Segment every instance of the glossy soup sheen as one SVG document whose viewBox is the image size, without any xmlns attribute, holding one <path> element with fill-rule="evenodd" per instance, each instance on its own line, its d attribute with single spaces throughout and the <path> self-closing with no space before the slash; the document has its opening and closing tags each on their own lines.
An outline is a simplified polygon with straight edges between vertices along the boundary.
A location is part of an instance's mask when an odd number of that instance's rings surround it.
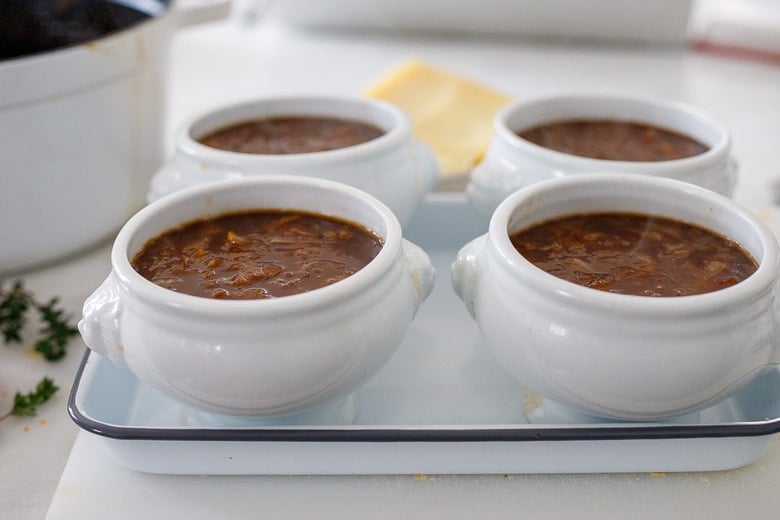
<svg viewBox="0 0 780 520">
<path fill-rule="evenodd" d="M 382 239 L 360 225 L 326 216 L 296 211 L 269 210 L 234 213 L 196 221 L 166 232 L 146 243 L 132 260 L 132 266 L 143 276 L 156 284 L 174 291 L 202 297 L 222 299 L 267 299 L 303 293 L 335 283 L 362 269 L 378 254 L 383 245 Z"/>
<path fill-rule="evenodd" d="M 246 121 L 217 130 L 199 139 L 201 143 L 214 148 L 235 152 L 257 154 L 291 154 L 327 151 L 357 145 L 374 139 L 384 134 L 383 130 L 373 125 L 354 120 L 326 117 L 293 116 L 295 117 L 278 117 Z"/>
<path fill-rule="evenodd" d="M 674 160 L 698 155 L 707 151 L 708 147 L 690 137 L 673 131 L 642 123 L 610 120 L 572 120 L 551 123 L 527 129 L 517 133 L 518 136 L 535 144 L 563 153 L 604 160 L 643 162 L 652 162 Z"/>
<path fill-rule="evenodd" d="M 616 213 L 596 213 L 570 216 L 547 221 L 510 235 L 511 242 L 520 254 L 541 269 L 562 279 L 588 287 L 615 293 L 645 296 L 682 296 L 706 293 L 732 286 L 749 277 L 758 267 L 757 261 L 737 243 L 701 227 L 667 218 L 643 215 Z"/>
</svg>

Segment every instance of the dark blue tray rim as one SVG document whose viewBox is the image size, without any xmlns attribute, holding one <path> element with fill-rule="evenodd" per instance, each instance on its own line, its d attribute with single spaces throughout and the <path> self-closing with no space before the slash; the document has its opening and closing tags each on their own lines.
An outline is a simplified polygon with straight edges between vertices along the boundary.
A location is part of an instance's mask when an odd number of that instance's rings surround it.
<svg viewBox="0 0 780 520">
<path fill-rule="evenodd" d="M 644 423 L 633 426 L 629 423 L 605 424 L 582 426 L 562 426 L 550 425 L 537 427 L 525 425 L 521 428 L 508 426 L 451 428 L 434 426 L 427 428 L 389 428 L 385 427 L 347 428 L 289 428 L 277 427 L 237 428 L 160 428 L 109 425 L 95 420 L 82 413 L 76 402 L 76 395 L 91 351 L 87 348 L 76 374 L 67 403 L 68 413 L 77 426 L 86 431 L 103 437 L 120 440 L 173 441 L 213 441 L 334 443 L 339 442 L 362 443 L 425 443 L 563 441 L 592 441 L 658 439 L 681 439 L 767 436 L 780 432 L 780 417 L 763 421 L 695 425 L 687 424 L 650 424 Z"/>
</svg>

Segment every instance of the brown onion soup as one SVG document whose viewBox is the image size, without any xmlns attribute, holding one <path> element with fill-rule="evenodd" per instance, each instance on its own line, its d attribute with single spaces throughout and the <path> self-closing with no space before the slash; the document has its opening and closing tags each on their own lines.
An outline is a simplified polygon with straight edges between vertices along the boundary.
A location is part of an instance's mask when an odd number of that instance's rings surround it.
<svg viewBox="0 0 780 520">
<path fill-rule="evenodd" d="M 708 150 L 707 146 L 688 136 L 659 127 L 641 123 L 610 120 L 572 120 L 549 123 L 517 132 L 518 136 L 533 143 L 559 152 L 596 159 L 619 161 L 641 161 L 650 162 L 674 160 L 702 154 Z"/>
<path fill-rule="evenodd" d="M 224 299 L 266 299 L 302 293 L 332 284 L 353 274 L 368 264 L 379 252 L 383 245 L 382 239 L 364 227 L 348 221 L 311 213 L 282 210 L 260 210 L 226 214 L 185 224 L 148 241 L 134 257 L 131 264 L 138 273 L 156 284 L 171 290 L 201 297 Z"/>
<path fill-rule="evenodd" d="M 234 124 L 210 133 L 198 139 L 201 143 L 214 148 L 235 152 L 257 154 L 294 154 L 327 151 L 357 145 L 374 139 L 384 134 L 383 130 L 371 124 L 353 120 L 331 117 L 291 116 L 259 119 Z"/>
<path fill-rule="evenodd" d="M 680 296 L 707 293 L 737 284 L 751 275 L 758 267 L 757 261 L 737 243 L 699 226 L 662 217 L 619 213 L 596 213 L 562 217 L 543 222 L 511 234 L 510 240 L 518 252 L 536 266 L 557 277 L 591 288 L 615 293 L 645 296 Z"/>
</svg>

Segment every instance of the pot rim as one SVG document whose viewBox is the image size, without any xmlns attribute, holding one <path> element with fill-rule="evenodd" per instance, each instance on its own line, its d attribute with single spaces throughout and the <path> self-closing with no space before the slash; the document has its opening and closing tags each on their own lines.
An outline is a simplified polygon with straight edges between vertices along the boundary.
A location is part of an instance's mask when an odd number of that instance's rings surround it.
<svg viewBox="0 0 780 520">
<path fill-rule="evenodd" d="M 165 0 L 168 6 L 162 11 L 134 24 L 91 40 L 58 48 L 43 52 L 0 61 L 0 110 L 53 100 L 68 96 L 87 94 L 89 90 L 121 78 L 135 75 L 159 60 L 150 58 L 164 52 L 156 32 L 175 22 L 176 0 Z"/>
</svg>

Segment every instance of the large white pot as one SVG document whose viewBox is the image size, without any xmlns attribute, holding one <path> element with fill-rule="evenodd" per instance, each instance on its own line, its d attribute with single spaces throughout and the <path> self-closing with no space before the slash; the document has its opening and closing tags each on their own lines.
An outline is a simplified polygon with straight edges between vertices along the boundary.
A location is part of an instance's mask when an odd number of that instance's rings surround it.
<svg viewBox="0 0 780 520">
<path fill-rule="evenodd" d="M 198 2 L 176 2 L 169 0 L 137 1 L 137 9 L 152 15 L 149 19 L 90 42 L 0 62 L 0 177 L 3 187 L 0 191 L 0 236 L 4 240 L 0 252 L 0 274 L 17 271 L 54 260 L 75 252 L 108 236 L 142 206 L 149 178 L 161 162 L 164 97 L 167 47 L 172 31 L 177 27 L 220 17 L 228 12 L 229 0 L 202 0 Z"/>
</svg>

